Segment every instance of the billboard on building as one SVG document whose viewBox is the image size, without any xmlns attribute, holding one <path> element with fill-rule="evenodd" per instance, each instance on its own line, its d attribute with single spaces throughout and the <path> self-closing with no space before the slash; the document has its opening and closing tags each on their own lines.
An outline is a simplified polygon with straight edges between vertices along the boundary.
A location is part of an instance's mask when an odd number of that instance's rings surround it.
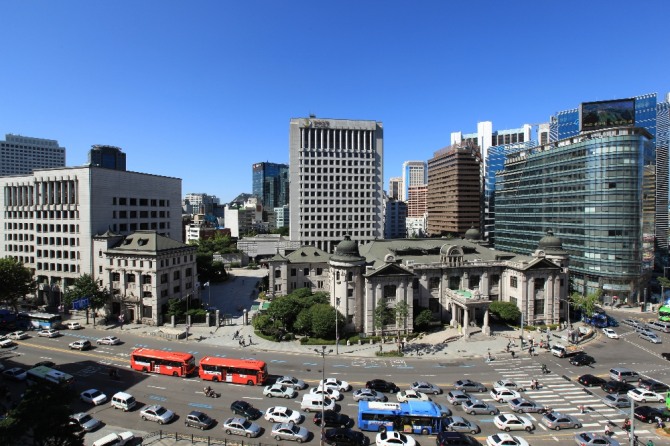
<svg viewBox="0 0 670 446">
<path fill-rule="evenodd" d="M 635 98 L 625 99 L 582 103 L 580 109 L 580 125 L 581 131 L 592 131 L 610 127 L 627 126 L 635 126 Z"/>
</svg>

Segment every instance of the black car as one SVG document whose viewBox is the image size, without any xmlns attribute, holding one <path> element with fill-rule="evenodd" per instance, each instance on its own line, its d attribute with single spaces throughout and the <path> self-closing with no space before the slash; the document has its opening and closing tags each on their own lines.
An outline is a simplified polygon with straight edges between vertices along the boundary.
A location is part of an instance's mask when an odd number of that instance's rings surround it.
<svg viewBox="0 0 670 446">
<path fill-rule="evenodd" d="M 662 414 L 660 410 L 656 408 L 648 406 L 639 406 L 634 409 L 634 415 L 636 419 L 646 423 L 653 423 L 656 421 L 656 417 L 661 417 Z"/>
<path fill-rule="evenodd" d="M 237 400 L 239 401 L 234 401 L 231 405 L 231 410 L 236 414 L 241 415 L 249 419 L 254 420 L 260 418 L 262 412 L 254 407 L 246 401 Z"/>
<path fill-rule="evenodd" d="M 602 390 L 608 393 L 626 393 L 635 387 L 631 385 L 632 384 L 611 380 L 601 386 Z"/>
<path fill-rule="evenodd" d="M 573 365 L 578 366 L 590 365 L 594 363 L 595 363 L 595 359 L 591 356 L 584 354 L 579 354 L 581 355 L 576 355 L 572 357 L 571 357 L 569 362 Z"/>
<path fill-rule="evenodd" d="M 398 392 L 400 390 L 395 383 L 386 381 L 382 379 L 375 379 L 366 382 L 366 388 L 381 392 L 394 393 Z"/>
<path fill-rule="evenodd" d="M 661 353 L 661 355 L 664 359 L 669 360 L 670 360 L 670 353 L 664 352 L 665 353 Z"/>
<path fill-rule="evenodd" d="M 333 428 L 326 431 L 324 435 L 324 443 L 333 446 L 354 446 L 367 445 L 369 444 L 369 440 L 363 433 L 347 428 Z"/>
<path fill-rule="evenodd" d="M 345 414 L 338 413 L 332 410 L 327 410 L 323 413 L 325 420 L 325 427 L 339 427 L 344 428 L 349 426 L 351 422 L 351 418 Z M 321 426 L 321 412 L 316 412 L 313 421 L 317 426 Z"/>
<path fill-rule="evenodd" d="M 587 387 L 601 387 L 605 385 L 607 381 L 601 378 L 591 374 L 586 374 L 579 377 L 578 380 L 579 383 Z"/>
<path fill-rule="evenodd" d="M 654 392 L 661 393 L 667 392 L 670 388 L 669 386 L 661 382 L 648 378 L 643 378 L 639 380 L 638 387 L 640 387 Z"/>
<path fill-rule="evenodd" d="M 436 438 L 436 446 L 473 446 L 479 444 L 475 439 L 469 436 L 462 433 L 456 432 L 440 432 Z"/>
</svg>

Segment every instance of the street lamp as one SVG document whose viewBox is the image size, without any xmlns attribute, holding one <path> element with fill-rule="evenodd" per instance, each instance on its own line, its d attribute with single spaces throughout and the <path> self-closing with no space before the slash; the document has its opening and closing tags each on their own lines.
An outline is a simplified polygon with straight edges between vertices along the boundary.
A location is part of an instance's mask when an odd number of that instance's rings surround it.
<svg viewBox="0 0 670 446">
<path fill-rule="evenodd" d="M 321 410 L 321 436 L 320 445 L 323 446 L 324 444 L 324 434 L 325 422 L 324 411 L 326 395 L 325 388 L 325 359 L 326 355 L 331 353 L 334 351 L 331 349 L 326 352 L 326 347 L 324 344 L 321 349 L 313 349 L 317 354 L 322 356 L 323 361 L 322 370 L 322 389 L 321 395 L 322 399 Z"/>
<path fill-rule="evenodd" d="M 336 298 L 335 316 L 335 320 L 336 326 L 335 325 L 336 339 L 336 355 L 339 355 L 339 329 L 338 324 L 339 320 L 339 310 L 340 298 Z"/>
</svg>

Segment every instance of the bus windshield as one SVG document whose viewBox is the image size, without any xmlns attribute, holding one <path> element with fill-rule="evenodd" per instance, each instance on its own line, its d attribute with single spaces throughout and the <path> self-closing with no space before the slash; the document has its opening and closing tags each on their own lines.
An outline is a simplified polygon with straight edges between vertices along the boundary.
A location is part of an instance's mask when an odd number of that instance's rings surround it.
<svg viewBox="0 0 670 446">
<path fill-rule="evenodd" d="M 441 432 L 443 428 L 443 420 L 441 412 L 436 404 L 430 401 L 415 401 L 400 403 L 390 403 L 359 401 L 358 425 L 361 430 L 378 431 L 382 428 L 389 430 L 394 430 L 402 432 L 427 435 Z"/>
<path fill-rule="evenodd" d="M 667 305 L 667 304 L 660 307 L 658 312 L 658 316 L 659 320 L 663 321 L 670 322 L 670 305 Z"/>
</svg>

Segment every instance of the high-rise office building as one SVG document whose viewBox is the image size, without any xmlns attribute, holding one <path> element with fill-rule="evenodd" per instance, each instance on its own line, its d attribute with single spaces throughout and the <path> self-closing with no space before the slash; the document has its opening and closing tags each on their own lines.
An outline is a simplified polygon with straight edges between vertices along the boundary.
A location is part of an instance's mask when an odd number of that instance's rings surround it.
<svg viewBox="0 0 670 446">
<path fill-rule="evenodd" d="M 408 200 L 408 191 L 410 187 L 417 186 L 422 186 L 427 184 L 427 163 L 424 161 L 407 161 L 403 163 L 402 176 L 402 193 L 400 198 L 403 202 Z"/>
<path fill-rule="evenodd" d="M 524 124 L 521 128 L 501 130 L 493 130 L 492 121 L 483 121 L 477 123 L 477 132 L 473 133 L 451 132 L 451 145 L 465 143 L 479 147 L 482 159 L 482 175 L 486 168 L 486 163 L 489 147 L 496 146 L 523 143 L 531 140 L 531 134 L 532 126 L 529 124 Z"/>
<path fill-rule="evenodd" d="M 389 190 L 388 194 L 389 198 L 397 200 L 401 199 L 402 189 L 402 177 L 392 177 L 389 181 Z"/>
<path fill-rule="evenodd" d="M 670 97 L 666 98 L 666 102 L 658 102 L 656 93 L 634 96 L 634 126 L 646 129 L 650 134 L 652 143 L 655 147 L 656 169 L 656 217 L 655 240 L 657 248 L 657 260 L 659 267 L 667 266 L 668 262 L 668 194 L 668 134 L 670 130 L 670 123 L 668 119 L 668 112 Z M 550 119 L 550 133 L 551 141 L 563 140 L 580 134 L 580 107 L 559 112 Z M 609 104 L 617 101 L 601 101 L 602 104 Z"/>
<path fill-rule="evenodd" d="M 93 166 L 125 171 L 126 169 L 126 154 L 118 147 L 107 145 L 93 145 L 88 155 L 88 163 Z"/>
<path fill-rule="evenodd" d="M 472 146 L 469 142 L 457 145 L 453 145 L 437 151 L 428 162 L 427 220 L 428 224 L 427 232 L 430 236 L 448 233 L 463 235 L 469 229 L 473 227 L 479 231 L 481 214 L 481 177 L 480 170 L 481 160 L 478 148 Z"/>
<path fill-rule="evenodd" d="M 352 240 L 363 243 L 383 237 L 383 126 L 381 122 L 367 120 L 321 119 L 312 116 L 308 118 L 293 118 L 290 122 L 289 160 L 290 179 L 290 241 L 298 241 L 303 245 L 311 245 L 330 253 L 346 234 L 350 234 Z"/>
<path fill-rule="evenodd" d="M 384 234 L 384 239 L 407 238 L 406 220 L 407 216 L 407 203 L 399 200 L 393 200 L 389 199 L 386 204 Z"/>
<path fill-rule="evenodd" d="M 66 149 L 60 146 L 56 140 L 37 138 L 11 134 L 6 134 L 5 140 L 0 142 L 0 176 L 11 175 L 21 175 L 30 174 L 33 170 L 60 167 L 65 167 Z"/>
<path fill-rule="evenodd" d="M 139 230 L 152 230 L 165 237 L 182 242 L 182 225 L 180 199 L 181 191 L 181 179 L 141 173 L 87 166 L 36 170 L 32 174 L 0 177 L 0 225 L 4 231 L 4 238 L 0 248 L 0 259 L 9 256 L 16 258 L 32 271 L 38 284 L 39 296 L 52 305 L 60 304 L 60 292 L 83 274 L 98 274 L 93 265 L 92 240 L 95 235 L 110 231 L 116 234 L 127 235 Z"/>
<path fill-rule="evenodd" d="M 408 189 L 408 198 L 407 202 L 408 206 L 408 217 L 421 217 L 425 216 L 427 209 L 427 198 L 428 188 L 427 184 L 419 186 L 413 186 Z"/>
<path fill-rule="evenodd" d="M 187 203 L 193 214 L 197 215 L 199 214 L 210 215 L 214 215 L 216 210 L 220 205 L 220 200 L 218 197 L 204 193 L 189 193 L 184 196 L 184 203 Z"/>
<path fill-rule="evenodd" d="M 265 210 L 270 210 L 281 207 L 288 204 L 289 194 L 289 166 L 286 164 L 281 164 L 266 162 L 254 163 L 252 169 L 252 193 L 260 199 Z"/>
<path fill-rule="evenodd" d="M 653 137 L 647 130 L 630 125 L 584 131 L 578 135 L 508 155 L 503 172 L 499 172 L 496 182 L 495 248 L 525 254 L 534 252 L 539 241 L 550 228 L 562 241 L 562 247 L 569 253 L 572 288 L 581 293 L 588 294 L 600 289 L 611 299 L 615 295 L 625 300 L 633 301 L 642 300 L 639 291 L 644 288 L 654 262 L 653 234 L 655 223 L 655 196 L 656 172 Z"/>
</svg>

